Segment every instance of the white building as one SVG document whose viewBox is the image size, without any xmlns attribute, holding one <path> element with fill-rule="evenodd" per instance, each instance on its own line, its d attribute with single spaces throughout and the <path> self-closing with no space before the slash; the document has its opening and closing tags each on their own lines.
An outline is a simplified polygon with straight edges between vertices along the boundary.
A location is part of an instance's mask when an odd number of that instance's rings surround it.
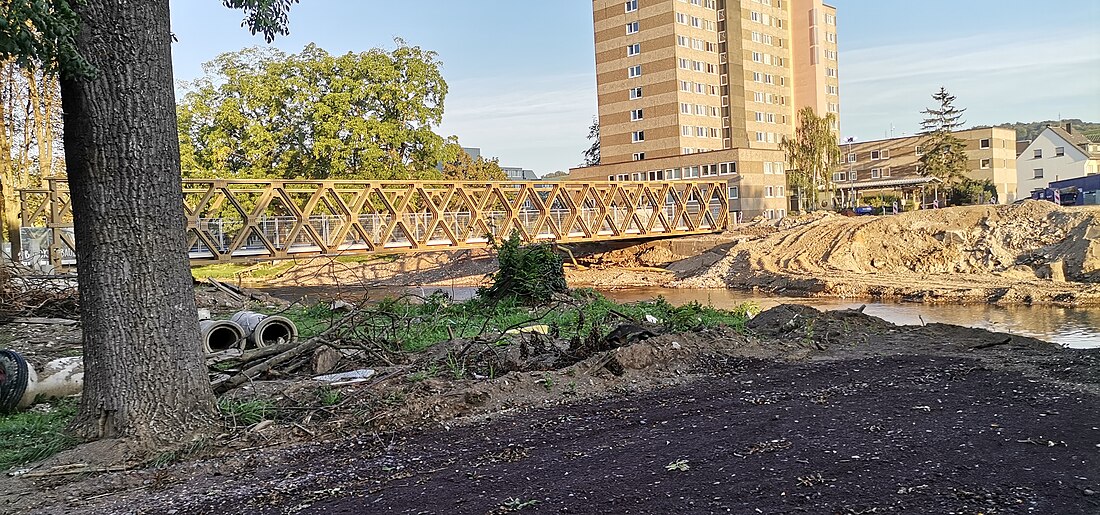
<svg viewBox="0 0 1100 515">
<path fill-rule="evenodd" d="M 1100 144 L 1092 142 L 1079 132 L 1074 132 L 1070 123 L 1064 127 L 1048 126 L 1017 156 L 1017 198 L 1029 198 L 1033 191 L 1046 189 L 1050 182 L 1076 178 L 1100 173 Z"/>
</svg>

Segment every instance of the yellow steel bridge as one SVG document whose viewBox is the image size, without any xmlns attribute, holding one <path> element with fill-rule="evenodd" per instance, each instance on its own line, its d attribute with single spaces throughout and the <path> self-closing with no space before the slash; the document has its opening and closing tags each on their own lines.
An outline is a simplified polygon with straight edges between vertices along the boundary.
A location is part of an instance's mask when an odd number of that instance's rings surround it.
<svg viewBox="0 0 1100 515">
<path fill-rule="evenodd" d="M 723 181 L 685 180 L 658 182 L 568 182 L 546 181 L 484 182 L 212 179 L 184 181 L 187 251 L 193 264 L 247 260 L 270 260 L 331 255 L 432 251 L 481 248 L 516 231 L 524 241 L 580 242 L 654 238 L 719 232 L 727 228 L 728 214 Z M 22 261 L 48 263 L 58 268 L 76 263 L 71 208 L 67 180 L 47 179 L 45 188 L 21 190 Z"/>
</svg>

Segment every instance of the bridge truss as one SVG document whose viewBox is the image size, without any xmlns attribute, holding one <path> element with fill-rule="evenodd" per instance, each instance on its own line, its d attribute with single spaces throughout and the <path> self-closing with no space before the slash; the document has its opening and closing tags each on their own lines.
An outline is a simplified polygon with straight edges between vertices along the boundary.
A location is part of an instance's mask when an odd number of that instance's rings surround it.
<svg viewBox="0 0 1100 515">
<path fill-rule="evenodd" d="M 415 181 L 263 180 L 212 179 L 184 181 L 187 251 L 193 264 L 249 260 L 273 260 L 326 255 L 413 252 L 482 248 L 515 232 L 525 241 L 583 242 L 623 239 L 638 239 L 721 232 L 729 221 L 723 181 L 691 180 L 660 182 L 567 182 L 545 181 L 473 182 Z M 72 231 L 72 214 L 67 180 L 48 179 L 46 188 L 20 191 L 24 262 L 47 262 L 58 268 L 75 263 L 75 244 Z"/>
</svg>

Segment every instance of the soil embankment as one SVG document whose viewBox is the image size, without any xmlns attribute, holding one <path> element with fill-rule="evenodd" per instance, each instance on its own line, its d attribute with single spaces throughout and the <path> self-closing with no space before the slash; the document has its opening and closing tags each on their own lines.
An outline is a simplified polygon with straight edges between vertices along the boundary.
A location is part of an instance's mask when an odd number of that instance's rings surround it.
<svg viewBox="0 0 1100 515">
<path fill-rule="evenodd" d="M 1 481 L 0 506 L 42 513 L 498 513 L 522 510 L 538 512 L 695 513 L 1096 513 L 1100 508 L 1095 407 L 1100 403 L 1100 349 L 1063 349 L 1032 339 L 946 325 L 896 326 L 855 311 L 820 312 L 808 307 L 784 305 L 762 313 L 742 332 L 726 329 L 662 335 L 611 350 L 558 370 L 516 372 L 485 378 L 413 380 L 404 375 L 383 374 L 382 380 L 339 387 L 348 403 L 319 421 L 288 418 L 209 445 L 214 456 L 194 461 L 83 478 L 7 478 Z M 304 385 L 273 382 L 254 385 L 268 396 L 294 396 Z M 369 421 L 351 425 L 349 412 L 359 413 Z"/>
<path fill-rule="evenodd" d="M 846 217 L 822 214 L 805 220 L 791 219 L 772 234 L 736 244 L 714 265 L 682 269 L 681 278 L 669 284 L 675 287 L 735 287 L 849 297 L 881 297 L 931 301 L 966 302 L 1100 304 L 1100 208 L 1061 208 L 1047 202 L 1030 201 L 1010 206 L 976 206 L 914 212 L 885 217 Z"/>
<path fill-rule="evenodd" d="M 891 216 L 844 217 L 823 212 L 771 222 L 744 225 L 724 234 L 634 243 L 581 244 L 568 246 L 577 262 L 567 259 L 567 277 L 572 287 L 626 288 L 630 287 L 731 288 L 791 294 L 862 298 L 887 298 L 931 302 L 987 302 L 1010 304 L 1100 305 L 1100 207 L 1063 208 L 1041 200 L 1006 206 L 974 206 L 912 212 Z M 266 283 L 270 286 L 327 285 L 358 289 L 381 286 L 477 286 L 485 284 L 487 275 L 496 270 L 494 256 L 486 250 L 389 257 L 354 263 L 321 258 L 300 264 Z"/>
</svg>

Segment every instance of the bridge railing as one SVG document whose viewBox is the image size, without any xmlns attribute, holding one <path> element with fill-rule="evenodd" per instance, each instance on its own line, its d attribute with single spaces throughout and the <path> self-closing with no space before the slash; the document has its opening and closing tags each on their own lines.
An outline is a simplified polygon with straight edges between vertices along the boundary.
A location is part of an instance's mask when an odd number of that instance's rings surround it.
<svg viewBox="0 0 1100 515">
<path fill-rule="evenodd" d="M 717 232 L 726 229 L 728 218 L 723 181 L 689 180 L 658 182 L 578 182 L 532 181 L 498 182 L 278 180 L 184 180 L 187 251 L 193 263 L 256 259 L 278 259 L 350 253 L 379 253 L 479 248 L 517 232 L 523 240 L 569 242 L 643 238 Z M 67 182 L 63 179 L 50 179 L 47 188 L 21 191 L 25 261 L 47 261 L 57 267 L 76 262 Z"/>
</svg>

